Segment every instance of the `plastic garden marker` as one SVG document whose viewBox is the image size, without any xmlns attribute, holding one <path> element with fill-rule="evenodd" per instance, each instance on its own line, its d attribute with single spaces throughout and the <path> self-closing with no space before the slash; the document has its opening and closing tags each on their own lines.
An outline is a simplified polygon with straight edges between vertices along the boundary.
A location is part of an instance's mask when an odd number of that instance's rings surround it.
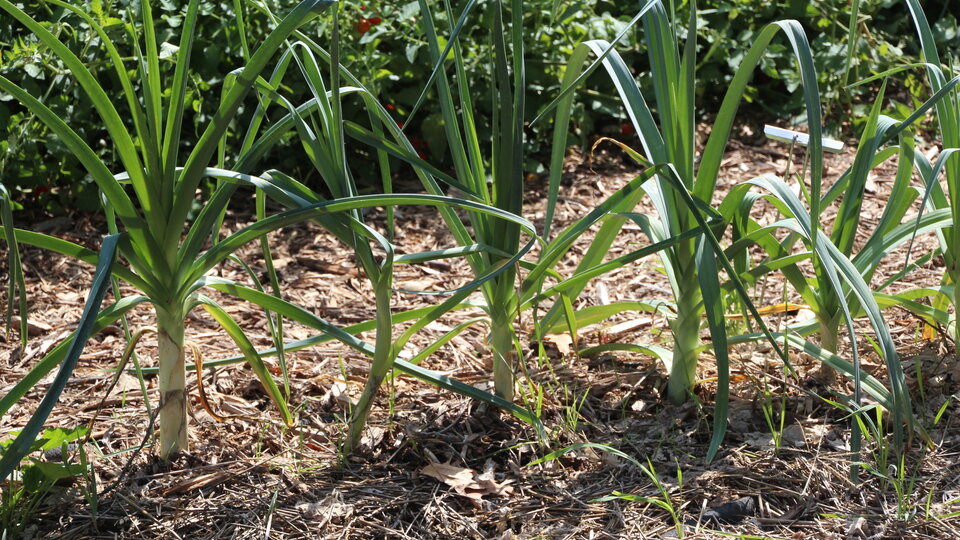
<svg viewBox="0 0 960 540">
<path fill-rule="evenodd" d="M 801 132 L 777 127 L 769 125 L 764 125 L 764 132 L 767 137 L 773 140 L 786 143 L 793 143 L 805 147 L 809 146 L 809 135 Z M 821 145 L 823 150 L 833 153 L 838 153 L 842 152 L 844 145 L 841 141 L 825 138 L 821 138 Z"/>
</svg>

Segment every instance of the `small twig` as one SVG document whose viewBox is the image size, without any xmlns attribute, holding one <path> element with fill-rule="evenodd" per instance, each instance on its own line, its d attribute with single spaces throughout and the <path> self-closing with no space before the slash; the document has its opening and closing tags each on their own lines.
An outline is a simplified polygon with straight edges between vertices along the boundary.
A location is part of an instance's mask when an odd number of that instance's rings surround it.
<svg viewBox="0 0 960 540">
<path fill-rule="evenodd" d="M 941 339 L 952 344 L 955 342 L 944 329 L 942 325 L 938 324 L 931 324 L 926 319 L 902 306 L 896 306 L 905 311 L 910 316 L 914 318 L 923 325 L 933 328 Z"/>
</svg>

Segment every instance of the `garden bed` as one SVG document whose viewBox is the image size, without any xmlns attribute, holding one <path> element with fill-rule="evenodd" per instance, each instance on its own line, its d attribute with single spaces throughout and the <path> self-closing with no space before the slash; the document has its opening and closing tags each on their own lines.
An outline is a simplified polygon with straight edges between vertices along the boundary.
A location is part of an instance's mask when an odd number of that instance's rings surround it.
<svg viewBox="0 0 960 540">
<path fill-rule="evenodd" d="M 730 427 L 717 459 L 703 463 L 710 436 L 715 370 L 706 351 L 698 373 L 697 401 L 677 407 L 666 403 L 664 370 L 652 358 L 621 354 L 578 359 L 563 338 L 546 344 L 549 363 L 538 364 L 536 344 L 528 344 L 518 399 L 539 408 L 549 436 L 540 447 L 532 428 L 499 411 L 403 376 L 381 390 L 358 453 L 345 465 L 337 446 L 345 432 L 346 405 L 358 396 L 366 376 L 367 358 L 332 343 L 289 354 L 291 401 L 300 423 L 286 429 L 251 372 L 238 364 L 206 372 L 204 382 L 214 410 L 240 418 L 219 425 L 198 405 L 195 373 L 188 380 L 193 406 L 191 449 L 167 467 L 154 461 L 152 448 L 139 449 L 149 422 L 137 379 L 125 374 L 101 408 L 101 401 L 126 340 L 117 326 L 92 339 L 47 426 L 70 428 L 93 422 L 93 438 L 106 457 L 95 458 L 96 513 L 82 491 L 90 489 L 89 478 L 60 486 L 36 509 L 24 533 L 27 537 L 336 538 L 653 538 L 678 534 L 666 509 L 632 497 L 648 497 L 672 504 L 687 537 L 710 538 L 722 533 L 789 538 L 944 538 L 960 536 L 959 432 L 951 403 L 934 424 L 934 416 L 960 385 L 952 342 L 921 340 L 917 318 L 895 309 L 885 312 L 910 382 L 918 415 L 928 427 L 932 448 L 916 439 L 906 458 L 906 479 L 884 479 L 862 467 L 858 484 L 850 482 L 849 421 L 821 399 L 848 388 L 819 386 L 816 360 L 796 356 L 797 373 L 787 376 L 771 348 L 760 345 L 732 349 Z M 341 326 L 372 318 L 370 286 L 359 275 L 351 254 L 318 226 L 300 225 L 275 233 L 276 262 L 286 297 Z M 25 351 L 16 350 L 14 335 L 0 344 L 0 394 L 6 393 L 45 352 L 74 328 L 91 280 L 92 267 L 26 247 L 22 254 L 31 300 L 31 342 Z M 618 155 L 599 154 L 592 164 L 571 161 L 555 216 L 559 225 L 569 224 L 634 176 Z M 597 279 L 581 297 L 588 304 L 642 297 L 647 302 L 670 294 L 654 256 Z M 481 326 L 466 331 L 427 360 L 426 367 L 488 389 L 490 363 Z M 783 174 L 788 159 L 785 145 L 757 140 L 747 130 L 724 158 L 720 183 L 726 186 L 766 173 Z M 650 314 L 626 313 L 608 324 L 582 329 L 580 347 L 606 341 L 656 343 L 667 322 Z M 468 272 L 456 263 L 440 261 L 396 270 L 395 288 L 431 292 L 469 282 Z M 439 218 L 430 212 L 397 211 L 397 245 L 412 252 L 448 247 L 453 241 L 437 234 Z M 36 221 L 31 227 L 96 248 L 102 229 L 96 216 L 76 215 Z M 195 310 L 186 330 L 208 360 L 235 355 L 233 344 L 209 318 Z M 879 216 L 896 169 L 886 165 L 874 171 L 862 212 L 867 223 Z M 548 452 L 580 443 L 606 444 L 650 465 L 669 496 L 665 498 L 641 468 L 601 448 L 584 447 L 544 464 L 529 465 Z M 271 344 L 262 311 L 235 302 L 225 307 L 259 347 Z M 1 420 L 0 439 L 23 426 L 43 394 L 42 382 Z M 429 325 L 400 356 L 409 355 L 475 313 L 458 310 Z M 726 521 L 710 521 L 707 509 L 748 496 L 756 509 Z M 528 217 L 537 224 L 543 217 L 544 182 L 530 178 L 527 184 Z M 936 259 L 908 277 L 901 287 L 937 285 L 943 272 Z M 625 227 L 610 255 L 647 242 L 638 227 Z M 770 281 L 754 294 L 758 306 L 782 301 L 783 284 Z M 827 159 L 827 185 L 853 161 L 853 150 Z M 879 283 L 902 268 L 904 250 L 891 254 L 873 279 Z M 436 302 L 436 296 L 397 294 L 397 310 Z M 762 411 L 779 413 L 782 403 L 785 416 L 778 447 Z M 155 339 L 147 337 L 136 350 L 146 366 L 156 357 Z M 232 263 L 218 267 L 222 276 L 247 283 L 244 269 Z M 232 231 L 252 221 L 252 212 L 239 209 L 225 226 Z M 128 317 L 134 329 L 155 323 L 145 307 Z M 240 254 L 258 272 L 265 270 L 253 245 Z M 314 332 L 291 323 L 284 328 L 289 339 L 307 338 Z M 590 238 L 581 239 L 561 273 L 568 274 Z M 882 379 L 882 362 L 868 352 L 863 365 Z M 805 316 L 802 311 L 769 317 L 771 327 Z M 926 253 L 936 244 L 933 237 L 919 238 L 913 249 Z M 156 405 L 156 381 L 148 376 L 148 395 Z M 860 350 L 870 351 L 864 323 Z M 864 451 L 863 461 L 875 466 L 874 456 Z"/>
</svg>

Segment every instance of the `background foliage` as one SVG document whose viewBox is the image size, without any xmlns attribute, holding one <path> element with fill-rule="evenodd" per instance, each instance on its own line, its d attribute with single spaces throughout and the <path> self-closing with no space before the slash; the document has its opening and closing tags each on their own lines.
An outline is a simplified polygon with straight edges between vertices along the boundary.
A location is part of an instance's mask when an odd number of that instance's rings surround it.
<svg viewBox="0 0 960 540">
<path fill-rule="evenodd" d="M 842 122 L 864 117 L 870 103 L 855 98 L 875 91 L 870 86 L 844 89 L 847 27 L 850 7 L 848 0 L 785 0 L 761 2 L 750 0 L 703 0 L 698 3 L 698 104 L 705 112 L 715 111 L 726 85 L 760 28 L 770 21 L 794 17 L 804 26 L 814 51 L 830 131 L 843 137 Z M 410 112 L 431 69 L 416 0 L 344 0 L 342 7 L 344 26 L 342 62 L 382 99 L 424 157 L 449 166 L 441 115 L 433 99 L 411 119 Z M 20 205 L 60 213 L 69 209 L 96 210 L 96 187 L 60 140 L 7 95 L 0 94 L 0 181 L 11 190 Z M 604 0 L 526 0 L 523 20 L 526 31 L 528 96 L 527 113 L 531 119 L 559 89 L 561 69 L 577 44 L 586 39 L 612 39 L 635 13 L 639 3 Z M 37 95 L 95 148 L 109 165 L 116 161 L 104 145 L 97 144 L 104 134 L 88 104 L 60 63 L 32 37 L 6 18 L 0 21 L 0 73 Z M 242 1 L 203 1 L 193 73 L 203 74 L 192 79 L 184 147 L 192 146 L 213 110 L 198 97 L 222 84 L 222 76 L 243 63 L 243 42 L 237 31 L 236 12 Z M 917 55 L 904 5 L 896 0 L 861 1 L 858 39 L 848 83 L 906 62 Z M 782 121 L 803 113 L 798 72 L 785 45 L 775 45 L 748 90 L 747 100 L 761 118 Z M 593 135 L 629 135 L 630 125 L 614 120 L 624 114 L 608 78 L 594 76 L 578 99 L 571 125 L 582 148 Z M 44 15 L 52 30 L 102 78 L 101 85 L 119 87 L 107 74 L 100 40 L 84 23 L 41 1 L 24 1 L 25 11 Z M 486 67 L 491 48 L 485 32 L 491 21 L 471 20 L 464 30 L 467 40 L 478 45 L 464 52 L 471 86 L 479 97 L 489 95 L 491 76 Z M 937 43 L 948 63 L 960 51 L 958 23 L 946 0 L 924 3 Z M 121 38 L 135 18 L 124 15 L 139 3 L 132 0 L 82 0 L 113 37 Z M 917 106 L 927 84 L 912 71 L 901 72 L 900 92 L 888 92 L 890 115 Z M 549 123 L 527 130 L 528 157 L 526 172 L 542 172 L 549 146 Z M 650 71 L 641 41 L 633 33 L 621 41 L 621 52 L 643 84 Z M 166 43 L 182 22 L 180 2 L 161 0 L 158 4 L 157 32 Z M 250 44 L 259 42 L 269 25 L 263 16 L 248 7 L 242 7 Z M 311 169 L 289 152 L 285 161 L 267 164 L 310 182 Z M 376 184 L 371 171 L 362 170 L 373 159 L 353 159 L 361 183 Z M 478 110 L 478 132 L 482 139 L 489 134 L 490 117 Z M 673 6 L 678 22 L 686 19 L 690 4 L 676 1 Z M 277 0 L 273 10 L 282 13 L 294 5 L 294 0 Z M 170 70 L 175 49 L 172 44 L 163 52 Z M 349 120 L 362 109 L 348 104 L 344 112 Z M 443 29 L 455 23 L 440 14 L 436 23 Z M 791 99 L 783 100 L 783 86 L 793 93 Z M 453 2 L 457 14 L 466 2 Z"/>
</svg>

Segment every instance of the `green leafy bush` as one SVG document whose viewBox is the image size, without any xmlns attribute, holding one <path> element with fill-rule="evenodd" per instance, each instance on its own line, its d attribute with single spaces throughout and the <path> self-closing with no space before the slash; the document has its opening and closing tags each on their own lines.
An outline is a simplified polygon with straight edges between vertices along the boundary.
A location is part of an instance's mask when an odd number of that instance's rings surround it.
<svg viewBox="0 0 960 540">
<path fill-rule="evenodd" d="M 698 32 L 708 51 L 698 60 L 698 70 L 704 80 L 722 83 L 731 79 L 745 52 L 760 30 L 768 21 L 789 18 L 799 20 L 809 37 L 828 122 L 837 125 L 850 119 L 846 113 L 852 109 L 860 118 L 866 115 L 870 107 L 855 98 L 869 95 L 876 87 L 867 86 L 845 89 L 847 84 L 911 61 L 919 52 L 910 35 L 909 20 L 904 16 L 902 3 L 895 0 L 860 1 L 855 46 L 847 74 L 848 34 L 851 5 L 850 0 L 837 0 L 756 2 L 749 0 L 706 0 L 698 2 L 700 22 Z M 746 96 L 747 101 L 780 119 L 802 113 L 803 95 L 795 90 L 800 86 L 800 76 L 786 46 L 775 46 L 761 63 L 759 75 L 754 78 Z M 956 18 L 946 10 L 947 3 L 930 2 L 927 11 L 935 22 L 938 45 L 960 53 L 957 40 L 958 30 Z M 922 81 L 910 73 L 904 73 L 902 82 L 905 92 L 895 98 L 906 105 L 918 105 L 924 93 Z M 707 103 L 721 99 L 724 84 L 707 84 L 700 89 L 702 99 Z M 782 84 L 792 93 L 786 100 L 782 94 Z"/>
<path fill-rule="evenodd" d="M 30 517 L 53 487 L 59 482 L 84 475 L 88 470 L 82 448 L 79 449 L 82 463 L 70 463 L 67 458 L 69 445 L 74 444 L 88 433 L 88 428 L 80 427 L 70 430 L 58 428 L 44 430 L 30 446 L 28 450 L 29 456 L 25 458 L 10 480 L 0 484 L 0 535 L 4 538 L 18 538 Z M 13 440 L 0 441 L 0 456 L 3 456 Z M 43 452 L 42 456 L 35 456 L 39 452 Z"/>
<path fill-rule="evenodd" d="M 422 81 L 432 67 L 416 1 L 383 2 L 368 6 L 361 1 L 349 0 L 342 4 L 342 64 L 360 77 L 367 89 L 380 96 L 398 123 L 404 123 L 423 86 Z M 0 93 L 0 179 L 21 205 L 39 206 L 56 213 L 75 208 L 89 211 L 97 209 L 96 187 L 81 165 L 55 135 L 9 95 Z M 203 95 L 216 95 L 226 73 L 244 64 L 244 42 L 260 42 L 268 27 L 266 16 L 238 1 L 201 3 L 196 51 L 191 67 L 194 74 L 188 89 L 183 143 L 185 151 L 195 144 L 215 108 L 204 102 Z M 89 102 L 65 71 L 65 66 L 38 41 L 7 18 L 0 21 L 0 74 L 36 95 L 45 96 L 44 103 L 93 146 L 112 171 L 120 168 L 108 145 L 95 143 L 106 138 Z M 585 35 L 609 39 L 626 24 L 609 14 L 596 15 L 592 2 L 558 5 L 555 13 L 552 0 L 535 0 L 525 5 L 524 26 L 535 30 L 524 35 L 528 43 L 528 78 L 531 100 L 527 109 L 533 114 L 546 103 L 543 96 L 556 94 L 564 61 Z M 123 91 L 109 71 L 100 39 L 87 25 L 74 23 L 63 9 L 39 0 L 25 2 L 25 12 L 43 14 L 50 28 L 90 69 L 111 96 Z M 439 108 L 430 100 L 431 107 L 421 111 L 405 132 L 423 156 L 450 166 Z M 485 67 L 491 50 L 484 31 L 490 21 L 473 20 L 464 36 L 478 45 L 465 52 L 466 72 L 477 95 L 490 94 L 491 75 Z M 137 4 L 128 0 L 87 0 L 87 11 L 103 26 L 111 40 L 123 38 L 137 19 L 123 16 Z M 159 13 L 153 24 L 161 45 L 162 71 L 172 71 L 177 31 L 183 22 L 179 3 L 166 0 L 153 7 Z M 311 177 L 307 166 L 282 157 L 266 165 Z M 615 111 L 613 96 L 594 91 L 588 110 L 603 108 L 607 114 Z M 549 136 L 545 128 L 536 128 L 528 141 L 534 155 L 546 146 Z M 586 114 L 574 115 L 584 135 L 595 130 Z M 482 136 L 490 136 L 490 116 L 481 114 L 477 123 Z M 329 31 L 327 22 L 317 22 L 304 31 L 317 36 Z M 364 108 L 345 106 L 346 120 L 359 120 Z M 281 0 L 271 9 L 285 14 L 296 2 Z M 245 35 L 236 30 L 238 7 L 244 17 Z M 249 117 L 250 111 L 240 111 L 232 132 Z M 303 85 L 291 89 L 294 95 L 306 96 L 309 90 Z M 525 164 L 528 170 L 536 170 L 540 164 L 532 160 Z M 442 17 L 437 24 L 444 28 L 452 22 Z M 360 167 L 369 160 L 356 159 Z"/>
<path fill-rule="evenodd" d="M 795 17 L 809 36 L 829 123 L 847 120 L 841 113 L 852 109 L 862 117 L 868 112 L 853 99 L 873 89 L 869 86 L 845 90 L 843 85 L 889 68 L 918 53 L 900 5 L 893 0 L 860 2 L 859 23 L 850 76 L 845 75 L 850 4 L 845 0 L 753 2 L 749 0 L 705 0 L 698 3 L 698 108 L 714 111 L 747 48 L 767 21 Z M 417 0 L 343 1 L 342 62 L 373 93 L 380 96 L 398 123 L 405 124 L 432 67 Z M 59 212 L 69 209 L 95 210 L 97 188 L 61 140 L 8 95 L 0 94 L 0 181 L 14 193 L 17 203 Z M 565 61 L 584 38 L 611 40 L 635 13 L 636 4 L 601 0 L 529 0 L 522 6 L 528 90 L 527 122 L 545 106 L 547 96 L 556 96 Z M 245 42 L 256 43 L 265 35 L 269 22 L 258 10 L 238 0 L 201 3 L 197 50 L 191 66 L 195 74 L 188 91 L 183 147 L 193 146 L 214 109 L 201 98 L 218 92 L 224 74 L 243 64 Z M 37 41 L 6 19 L 0 21 L 0 73 L 36 95 L 46 96 L 45 103 L 92 145 L 111 170 L 118 170 L 116 156 L 101 141 L 105 135 L 84 95 L 65 74 L 65 67 Z M 773 46 L 747 90 L 745 101 L 775 119 L 803 115 L 802 93 L 796 92 L 800 79 L 786 46 Z M 108 74 L 100 38 L 85 25 L 72 22 L 59 7 L 41 0 L 25 1 L 24 11 L 44 14 L 52 32 L 86 63 L 109 92 L 121 92 L 117 80 Z M 582 148 L 594 134 L 620 134 L 617 118 L 624 118 L 612 84 L 598 77 L 588 84 L 572 111 L 572 127 Z M 403 129 L 422 155 L 443 166 L 451 167 L 441 113 L 434 99 Z M 463 28 L 463 38 L 474 44 L 464 51 L 465 73 L 476 96 L 490 95 L 492 75 L 485 66 L 492 48 L 485 33 L 492 21 L 472 16 Z M 130 0 L 85 0 L 85 7 L 112 39 L 121 37 L 130 29 L 123 14 L 138 4 Z M 171 70 L 177 32 L 183 21 L 178 2 L 163 0 L 154 7 L 159 15 L 154 22 L 166 62 L 160 67 Z M 945 3 L 929 2 L 927 9 L 937 46 L 948 55 L 957 56 L 957 20 Z M 546 124 L 528 128 L 524 167 L 527 172 L 540 172 L 549 152 L 550 127 Z M 643 40 L 631 31 L 619 44 L 626 63 L 648 84 L 650 71 Z M 927 84 L 914 72 L 901 72 L 903 92 L 890 95 L 896 108 L 917 107 Z M 282 153 L 267 165 L 310 179 L 309 168 Z M 452 2 L 435 23 L 447 31 L 469 2 Z M 485 110 L 475 118 L 479 136 L 489 137 L 491 118 Z M 374 174 L 369 159 L 353 159 L 360 180 Z M 348 101 L 344 111 L 346 120 L 359 120 L 364 108 Z M 676 21 L 688 19 L 689 3 L 675 3 Z M 296 2 L 280 0 L 270 6 L 277 13 L 286 13 Z M 326 21 L 306 30 L 316 36 L 328 30 Z M 244 16 L 245 34 L 238 31 L 237 12 Z M 250 112 L 240 110 L 237 121 L 246 121 Z M 306 87 L 292 88 L 294 94 L 307 95 Z M 681 39 L 687 30 L 676 28 Z"/>
</svg>

